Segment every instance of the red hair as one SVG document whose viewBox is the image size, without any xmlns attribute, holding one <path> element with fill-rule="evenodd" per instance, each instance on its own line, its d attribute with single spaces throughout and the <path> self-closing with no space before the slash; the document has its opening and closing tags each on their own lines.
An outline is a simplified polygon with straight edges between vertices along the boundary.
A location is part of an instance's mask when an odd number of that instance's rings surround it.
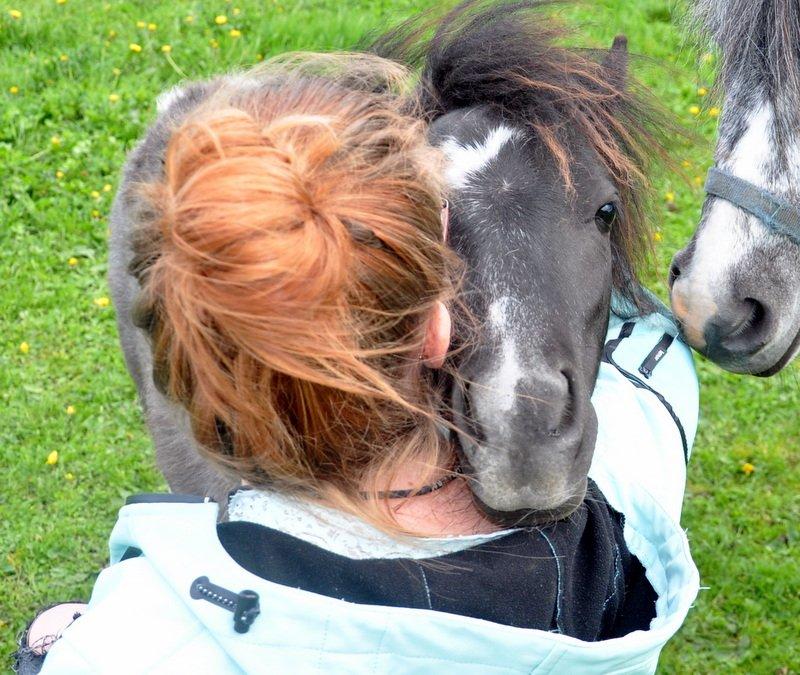
<svg viewBox="0 0 800 675">
<path fill-rule="evenodd" d="M 426 142 L 424 125 L 409 111 L 401 89 L 408 76 L 398 65 L 372 57 L 297 58 L 268 66 L 245 89 L 222 88 L 183 122 L 169 140 L 163 181 L 146 187 L 154 217 L 143 219 L 135 239 L 133 268 L 142 287 L 136 314 L 151 334 L 156 384 L 189 412 L 194 435 L 209 457 L 251 483 L 303 491 L 374 520 L 382 520 L 376 500 L 364 500 L 361 492 L 385 487 L 398 467 L 414 460 L 432 476 L 446 461 L 437 430 L 441 404 L 418 363 L 433 303 L 451 296 L 454 263 L 442 240 L 439 156 Z"/>
</svg>

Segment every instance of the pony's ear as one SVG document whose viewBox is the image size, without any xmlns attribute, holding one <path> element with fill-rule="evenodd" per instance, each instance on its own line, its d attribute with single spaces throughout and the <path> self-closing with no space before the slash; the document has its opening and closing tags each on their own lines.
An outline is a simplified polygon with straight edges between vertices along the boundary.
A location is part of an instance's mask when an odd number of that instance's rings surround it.
<svg viewBox="0 0 800 675">
<path fill-rule="evenodd" d="M 618 90 L 623 90 L 626 85 L 629 58 L 628 57 L 627 37 L 623 34 L 615 36 L 612 46 L 603 62 L 603 66 L 607 71 L 609 79 Z"/>
</svg>

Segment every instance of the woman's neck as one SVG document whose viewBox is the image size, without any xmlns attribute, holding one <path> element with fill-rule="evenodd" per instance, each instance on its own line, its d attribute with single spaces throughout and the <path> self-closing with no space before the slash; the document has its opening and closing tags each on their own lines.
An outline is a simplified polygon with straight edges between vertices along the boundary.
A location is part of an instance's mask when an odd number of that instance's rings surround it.
<svg viewBox="0 0 800 675">
<path fill-rule="evenodd" d="M 465 478 L 459 476 L 442 487 L 427 494 L 405 498 L 388 500 L 388 506 L 394 519 L 401 528 L 414 532 L 422 536 L 441 537 L 489 533 L 502 529 L 490 521 L 476 506 Z M 419 488 L 424 480 L 422 472 L 409 469 L 399 473 L 387 490 L 403 490 L 412 487 Z"/>
</svg>

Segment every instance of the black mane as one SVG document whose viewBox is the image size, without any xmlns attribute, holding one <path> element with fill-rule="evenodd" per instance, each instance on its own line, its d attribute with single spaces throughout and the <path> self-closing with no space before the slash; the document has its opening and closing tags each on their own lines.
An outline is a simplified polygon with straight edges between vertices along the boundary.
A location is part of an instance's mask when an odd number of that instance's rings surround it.
<svg viewBox="0 0 800 675">
<path fill-rule="evenodd" d="M 559 3 L 546 0 L 499 1 L 467 0 L 440 19 L 425 18 L 408 21 L 376 41 L 370 50 L 421 70 L 417 103 L 420 113 L 430 122 L 451 111 L 482 105 L 492 106 L 511 122 L 527 128 L 544 142 L 558 163 L 567 186 L 571 187 L 570 164 L 576 137 L 588 140 L 616 183 L 623 202 L 623 218 L 613 237 L 615 289 L 640 306 L 648 304 L 640 292 L 636 271 L 652 250 L 651 233 L 645 217 L 647 178 L 652 159 L 664 156 L 665 130 L 673 128 L 627 76 L 627 58 L 623 37 L 609 50 L 572 49 L 560 46 L 568 32 L 543 11 Z"/>
</svg>

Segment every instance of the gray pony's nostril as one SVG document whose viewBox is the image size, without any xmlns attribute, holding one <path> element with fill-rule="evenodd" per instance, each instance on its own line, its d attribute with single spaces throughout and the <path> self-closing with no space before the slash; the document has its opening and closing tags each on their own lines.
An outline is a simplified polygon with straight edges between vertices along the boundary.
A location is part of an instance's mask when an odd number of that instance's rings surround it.
<svg viewBox="0 0 800 675">
<path fill-rule="evenodd" d="M 685 274 L 690 276 L 690 270 L 692 263 L 694 252 L 694 245 L 691 243 L 676 253 L 672 259 L 669 270 L 668 284 L 671 291 L 678 278 Z"/>
<path fill-rule="evenodd" d="M 668 281 L 668 285 L 671 290 L 674 285 L 675 281 L 681 276 L 681 270 L 679 265 L 674 259 L 670 267 Z"/>
<path fill-rule="evenodd" d="M 721 349 L 733 355 L 748 355 L 758 350 L 769 338 L 771 330 L 771 324 L 769 312 L 766 306 L 760 301 L 751 297 L 746 297 L 717 314 L 709 325 L 706 330 L 707 341 L 711 352 Z"/>
<path fill-rule="evenodd" d="M 735 314 L 731 316 L 727 334 L 723 336 L 722 341 L 728 346 L 750 347 L 753 337 L 758 335 L 766 317 L 766 309 L 760 301 L 752 298 L 744 298 L 740 303 Z"/>
</svg>

